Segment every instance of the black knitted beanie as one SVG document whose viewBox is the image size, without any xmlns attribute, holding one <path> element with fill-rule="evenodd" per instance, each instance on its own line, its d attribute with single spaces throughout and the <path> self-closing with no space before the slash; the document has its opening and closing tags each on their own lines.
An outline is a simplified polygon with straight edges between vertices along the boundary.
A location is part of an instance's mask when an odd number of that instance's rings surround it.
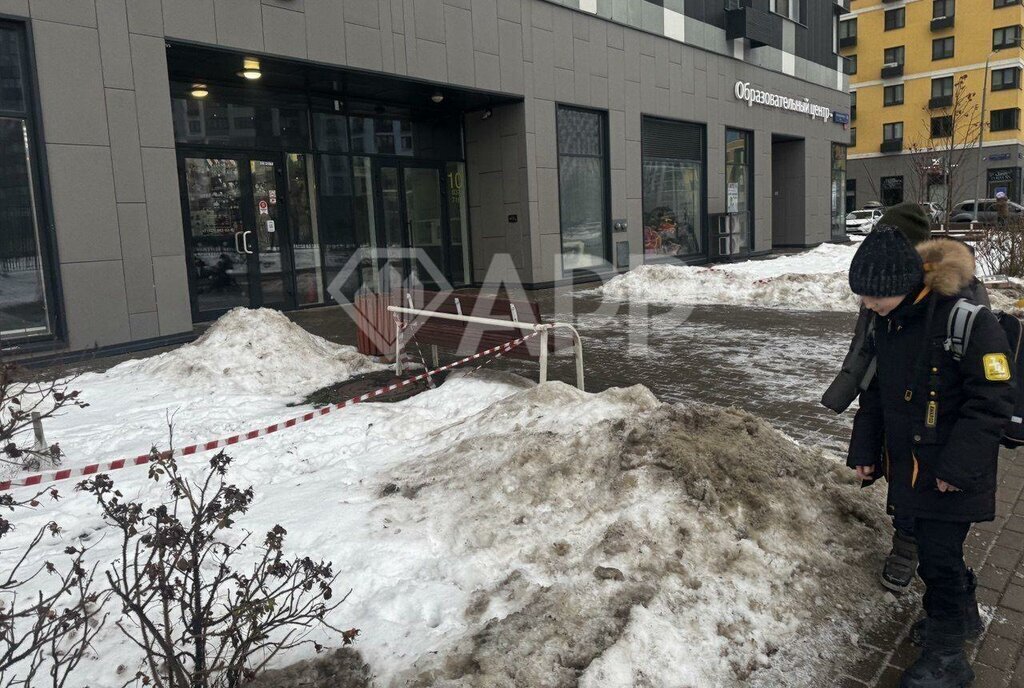
<svg viewBox="0 0 1024 688">
<path fill-rule="evenodd" d="M 925 214 L 921 206 L 917 203 L 908 202 L 891 207 L 881 217 L 878 222 L 878 226 L 892 226 L 897 228 L 908 238 L 912 245 L 916 245 L 930 238 L 931 231 L 929 218 Z"/>
<path fill-rule="evenodd" d="M 879 225 L 863 241 L 853 257 L 849 271 L 849 283 L 852 291 L 859 296 L 885 297 L 907 295 L 922 283 L 924 274 L 922 258 L 902 232 L 894 227 Z"/>
</svg>

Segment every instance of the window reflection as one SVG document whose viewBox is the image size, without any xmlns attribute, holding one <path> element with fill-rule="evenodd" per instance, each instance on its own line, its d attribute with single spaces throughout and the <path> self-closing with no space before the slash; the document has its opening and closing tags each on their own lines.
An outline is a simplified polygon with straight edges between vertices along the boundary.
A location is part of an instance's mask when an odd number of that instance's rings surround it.
<svg viewBox="0 0 1024 688">
<path fill-rule="evenodd" d="M 649 258 L 698 255 L 704 251 L 703 200 L 704 133 L 701 125 L 644 117 L 642 128 L 643 162 L 642 166 L 643 224 L 645 256 Z"/>
<path fill-rule="evenodd" d="M 604 117 L 602 113 L 559 106 L 557 113 L 557 128 L 559 160 L 559 196 L 563 270 L 597 267 L 606 263 L 607 201 L 607 183 L 606 179 L 607 161 L 604 140 Z"/>
<path fill-rule="evenodd" d="M 32 118 L 29 113 L 29 69 L 23 26 L 0 23 L 0 200 L 0 335 L 3 339 L 48 334 L 52 330 L 45 281 L 46 268 L 33 169 L 31 134 Z"/>
<path fill-rule="evenodd" d="M 8 336 L 46 333 L 49 329 L 49 323 L 43 277 L 43 268 L 30 169 L 27 126 L 21 119 L 0 118 L 0 196 L 4 199 L 0 207 L 0 335 Z"/>
</svg>

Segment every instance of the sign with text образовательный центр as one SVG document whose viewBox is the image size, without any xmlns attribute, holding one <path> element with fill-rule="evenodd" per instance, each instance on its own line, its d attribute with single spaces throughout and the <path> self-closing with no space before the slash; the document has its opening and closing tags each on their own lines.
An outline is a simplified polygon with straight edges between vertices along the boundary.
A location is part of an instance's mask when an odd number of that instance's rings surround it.
<svg viewBox="0 0 1024 688">
<path fill-rule="evenodd" d="M 749 82 L 738 80 L 735 85 L 734 92 L 736 98 L 745 102 L 751 107 L 756 104 L 807 115 L 814 119 L 820 119 L 827 121 L 833 118 L 833 112 L 829 107 L 814 103 L 804 98 L 794 98 L 789 96 L 773 93 L 751 86 Z"/>
</svg>

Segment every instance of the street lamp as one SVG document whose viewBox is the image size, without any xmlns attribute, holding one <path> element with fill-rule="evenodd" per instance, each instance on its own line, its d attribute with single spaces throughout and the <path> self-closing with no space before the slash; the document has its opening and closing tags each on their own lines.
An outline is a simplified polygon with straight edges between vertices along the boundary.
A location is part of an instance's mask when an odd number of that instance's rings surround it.
<svg viewBox="0 0 1024 688">
<path fill-rule="evenodd" d="M 981 104 L 979 138 L 977 158 L 975 194 L 974 205 L 974 224 L 978 224 L 981 195 L 981 184 L 983 153 L 983 146 L 988 75 L 991 57 L 997 53 L 1007 48 L 1021 48 L 1019 36 L 1014 43 L 1008 46 L 997 48 L 990 53 L 986 59 L 983 80 L 983 84 Z"/>
</svg>

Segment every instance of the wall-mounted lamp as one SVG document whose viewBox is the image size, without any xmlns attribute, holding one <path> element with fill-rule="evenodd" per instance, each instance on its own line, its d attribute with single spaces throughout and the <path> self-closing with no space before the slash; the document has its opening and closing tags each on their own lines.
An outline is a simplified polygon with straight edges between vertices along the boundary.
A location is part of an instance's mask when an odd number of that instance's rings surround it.
<svg viewBox="0 0 1024 688">
<path fill-rule="evenodd" d="M 193 98 L 205 98 L 210 93 L 206 85 L 201 83 L 194 83 L 192 85 L 190 93 Z"/>
<path fill-rule="evenodd" d="M 444 95 L 439 91 L 435 91 L 431 96 L 431 101 L 436 104 L 441 103 L 444 99 Z"/>
<path fill-rule="evenodd" d="M 262 75 L 259 60 L 252 58 L 245 58 L 243 61 L 243 69 L 237 74 L 249 80 L 256 80 L 260 79 Z"/>
<path fill-rule="evenodd" d="M 486 120 L 492 117 L 493 113 L 492 109 L 488 108 L 489 109 L 484 110 L 481 117 L 482 120 Z"/>
</svg>

